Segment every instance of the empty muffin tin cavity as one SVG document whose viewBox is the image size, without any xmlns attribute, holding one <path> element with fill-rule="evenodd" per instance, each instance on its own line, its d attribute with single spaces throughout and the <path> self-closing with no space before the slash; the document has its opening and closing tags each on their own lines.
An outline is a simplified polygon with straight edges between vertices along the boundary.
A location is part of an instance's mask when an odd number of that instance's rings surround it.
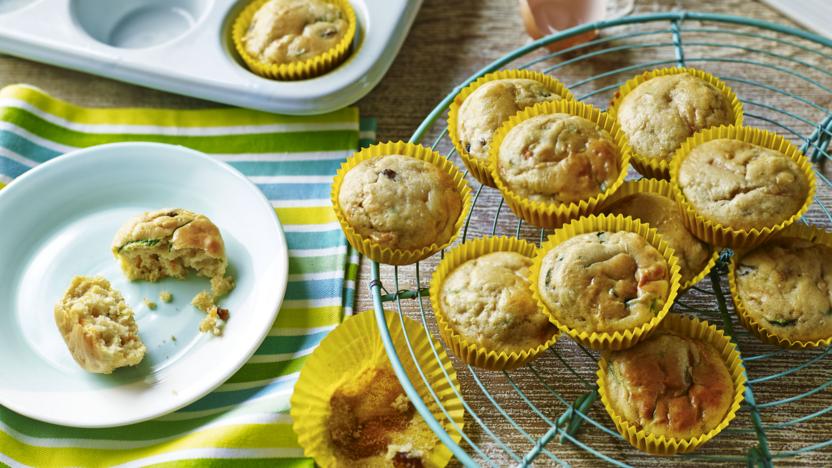
<svg viewBox="0 0 832 468">
<path fill-rule="evenodd" d="M 151 47 L 169 42 L 184 35 L 193 28 L 210 8 L 214 0 L 71 0 L 71 11 L 76 23 L 84 32 L 97 41 L 114 47 L 135 49 Z M 4 0 L 0 0 L 1 9 Z"/>
</svg>

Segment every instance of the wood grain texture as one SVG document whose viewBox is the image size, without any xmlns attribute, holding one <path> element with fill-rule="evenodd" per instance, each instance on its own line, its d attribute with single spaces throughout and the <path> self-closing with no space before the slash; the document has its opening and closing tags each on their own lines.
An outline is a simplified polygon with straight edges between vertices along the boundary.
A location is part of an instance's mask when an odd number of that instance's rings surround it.
<svg viewBox="0 0 832 468">
<path fill-rule="evenodd" d="M 406 42 L 383 82 L 358 104 L 363 115 L 378 117 L 380 140 L 407 140 L 424 117 L 460 82 L 495 59 L 530 41 L 522 29 L 514 0 L 425 0 Z M 561 416 L 570 403 L 594 385 L 595 360 L 564 337 L 551 352 L 528 367 L 508 374 L 476 371 L 479 382 L 466 367 L 455 361 L 462 387 L 462 394 L 481 422 L 466 414 L 466 433 L 472 444 L 502 465 L 517 462 L 488 432 L 500 435 L 515 456 L 522 458 L 549 429 L 549 422 Z M 768 123 L 765 119 L 781 122 L 797 133 L 807 135 L 832 103 L 832 80 L 826 71 L 832 60 L 801 48 L 783 45 L 775 51 L 794 61 L 774 61 L 760 53 L 738 48 L 712 48 L 708 43 L 734 46 L 730 37 L 716 33 L 690 33 L 684 35 L 689 63 L 716 73 L 747 81 L 758 80 L 793 93 L 806 101 L 777 95 L 754 84 L 730 83 L 742 97 L 764 104 L 750 109 L 757 117 L 747 123 L 787 132 Z M 202 108 L 217 104 L 160 92 L 11 57 L 0 57 L 0 85 L 23 82 L 38 86 L 63 99 L 89 106 Z M 660 458 L 643 455 L 600 428 L 584 423 L 577 435 L 580 442 L 624 463 L 646 466 L 720 464 L 707 459 L 712 455 L 731 455 L 740 460 L 756 444 L 748 406 L 742 409 L 730 428 L 699 451 L 700 458 Z M 830 407 L 832 399 L 829 389 L 823 388 L 795 403 L 761 410 L 772 452 L 794 450 L 832 438 L 832 411 L 809 422 L 780 428 L 775 425 Z M 752 386 L 759 405 L 811 391 L 832 378 L 829 358 L 816 351 L 779 353 L 763 361 L 750 361 L 748 372 L 752 379 L 774 374 L 815 358 L 817 362 L 785 377 Z M 614 44 L 641 43 L 644 48 L 620 50 L 568 65 L 562 64 L 576 55 L 542 62 L 538 67 L 561 66 L 554 74 L 569 85 L 589 76 L 647 61 L 674 59 L 669 33 L 659 33 Z M 636 13 L 685 9 L 733 14 L 790 24 L 782 15 L 755 1 L 735 0 L 715 2 L 656 0 L 637 2 Z M 577 466 L 595 466 L 603 462 L 571 443 L 552 440 L 534 465 L 555 465 L 554 457 Z M 489 235 L 500 201 L 499 193 L 488 188 L 481 193 L 469 230 L 469 236 Z M 700 315 L 724 327 L 711 294 L 691 291 L 679 301 L 702 311 Z M 776 460 L 778 466 L 832 466 L 832 448 L 828 447 L 800 457 Z M 745 357 L 775 352 L 776 348 L 758 343 L 734 318 L 730 319 Z M 395 285 L 392 267 L 382 266 L 383 283 L 390 291 L 417 286 L 415 265 L 399 268 L 400 284 Z M 753 59 L 803 73 L 818 81 L 822 88 L 769 66 L 740 65 L 720 62 L 702 63 L 696 59 L 711 58 Z M 367 288 L 370 276 L 369 262 L 364 261 L 359 277 L 357 311 L 372 307 Z M 572 88 L 580 96 L 627 78 L 627 72 Z M 503 206 L 496 224 L 496 234 L 514 235 L 517 219 Z M 594 403 L 587 414 L 605 428 L 613 426 L 599 402 Z M 420 264 L 418 284 L 425 288 L 439 256 Z M 401 301 L 406 315 L 421 318 L 418 301 Z M 771 43 L 749 37 L 742 45 L 767 50 Z M 426 322 L 433 333 L 436 329 L 428 301 L 424 301 Z M 538 230 L 523 226 L 520 234 L 527 239 L 540 239 Z M 604 107 L 610 94 L 604 91 L 588 100 Z M 810 212 L 810 219 L 822 221 L 826 216 L 817 205 Z M 668 24 L 632 26 L 638 31 L 667 28 Z M 824 64 L 823 72 L 809 69 L 805 63 Z M 445 138 L 438 147 L 447 153 L 451 147 Z M 818 196 L 828 201 L 831 193 L 825 188 Z M 785 115 L 765 106 L 785 109 L 792 115 Z M 700 284 L 705 291 L 712 291 L 709 280 Z M 442 127 L 437 123 L 429 136 L 435 136 Z M 525 401 L 515 388 L 521 388 L 529 401 Z M 727 284 L 723 281 L 720 288 L 727 295 Z M 686 27 L 702 26 L 688 21 Z M 613 35 L 628 28 L 607 32 Z M 829 177 L 828 166 L 821 171 Z"/>
</svg>

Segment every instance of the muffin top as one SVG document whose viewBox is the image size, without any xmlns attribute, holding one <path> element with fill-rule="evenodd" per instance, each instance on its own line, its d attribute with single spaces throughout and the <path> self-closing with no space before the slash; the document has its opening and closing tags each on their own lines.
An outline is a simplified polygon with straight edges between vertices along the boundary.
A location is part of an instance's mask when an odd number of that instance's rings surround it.
<svg viewBox="0 0 832 468">
<path fill-rule="evenodd" d="M 671 276 L 667 262 L 658 251 L 639 235 L 631 232 L 606 232 L 600 231 L 575 236 L 559 244 L 547 253 L 542 262 L 538 285 L 541 299 L 565 326 L 582 331 L 597 332 L 612 332 L 635 328 L 649 321 L 660 312 L 668 296 Z"/>
<path fill-rule="evenodd" d="M 166 246 L 168 250 L 197 250 L 215 258 L 225 258 L 224 242 L 219 230 L 210 219 L 203 215 L 179 208 L 167 208 L 151 212 L 146 212 L 131 219 L 120 228 L 113 240 L 112 249 L 114 254 L 135 247 L 148 247 L 158 245 Z"/>
<path fill-rule="evenodd" d="M 743 256 L 736 266 L 736 281 L 738 293 L 749 315 L 753 317 L 761 327 L 780 337 L 796 341 L 810 341 L 832 337 L 832 251 L 829 247 L 802 239 L 785 237 L 773 240 Z"/>
<path fill-rule="evenodd" d="M 621 214 L 642 220 L 657 230 L 662 237 L 675 252 L 680 266 L 681 282 L 688 281 L 701 272 L 709 260 L 711 253 L 709 246 L 692 235 L 685 227 L 683 223 L 683 214 L 677 204 L 669 198 L 658 194 L 645 192 L 633 194 L 618 200 L 607 208 L 606 212 Z"/>
<path fill-rule="evenodd" d="M 435 165 L 413 157 L 401 155 L 388 155 L 371 158 L 361 162 L 345 174 L 338 196 L 339 205 L 348 222 L 357 233 L 387 248 L 410 250 L 426 247 L 434 243 L 443 244 L 451 238 L 462 209 L 462 196 L 450 176 Z"/>
<path fill-rule="evenodd" d="M 345 35 L 348 28 L 348 24 L 345 13 L 336 5 L 322 0 L 269 0 L 254 15 L 250 25 L 243 38 L 243 44 L 246 51 L 253 57 L 264 63 L 281 64 L 306 61 L 335 47 Z"/>
<path fill-rule="evenodd" d="M 715 126 L 734 124 L 732 105 L 726 95 L 708 82 L 687 73 L 680 73 L 672 75 L 656 77 L 642 83 L 628 93 L 621 101 L 617 110 L 617 117 L 619 124 L 626 135 L 633 150 L 639 155 L 650 158 L 659 158 L 669 160 L 681 143 L 699 130 Z"/>
<path fill-rule="evenodd" d="M 763 226 L 772 226 L 784 221 L 796 213 L 804 203 L 808 195 L 809 184 L 804 173 L 795 162 L 783 153 L 745 142 L 731 139 L 715 139 L 694 147 L 681 163 L 678 182 L 685 197 L 698 212 L 709 219 L 735 229 L 747 229 Z"/>
<path fill-rule="evenodd" d="M 607 393 L 611 407 L 617 415 L 652 434 L 675 438 L 685 439 L 705 434 L 719 425 L 726 415 L 734 399 L 734 388 L 731 376 L 724 361 L 716 349 L 703 341 L 667 333 L 657 334 L 627 350 L 610 353 L 607 370 Z"/>
<path fill-rule="evenodd" d="M 536 201 L 552 203 L 568 203 L 588 199 L 604 191 L 613 184 L 619 174 L 619 151 L 611 136 L 592 122 L 584 118 L 567 114 L 548 114 L 537 116 L 521 122 L 508 132 L 499 149 L 497 169 L 506 186 L 518 195 Z"/>
<path fill-rule="evenodd" d="M 557 331 L 538 307 L 529 288 L 528 275 L 532 260 L 528 257 L 516 252 L 494 252 L 465 262 L 452 271 L 443 282 L 440 293 L 440 301 L 443 313 L 453 330 L 468 340 L 492 351 L 519 352 L 532 349 L 546 342 Z"/>
<path fill-rule="evenodd" d="M 493 134 L 507 119 L 519 111 L 540 102 L 558 100 L 562 97 L 549 89 L 541 82 L 530 79 L 500 79 L 487 82 L 480 86 L 467 97 L 460 107 L 457 126 L 460 142 L 469 155 L 482 159 L 487 159 Z"/>
</svg>

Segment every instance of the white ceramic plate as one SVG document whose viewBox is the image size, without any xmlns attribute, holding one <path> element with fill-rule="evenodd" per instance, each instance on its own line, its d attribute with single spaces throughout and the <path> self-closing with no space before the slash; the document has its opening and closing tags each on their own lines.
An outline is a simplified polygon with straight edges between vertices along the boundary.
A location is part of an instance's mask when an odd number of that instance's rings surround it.
<svg viewBox="0 0 832 468">
<path fill-rule="evenodd" d="M 182 147 L 147 143 L 122 143 L 89 148 L 64 155 L 31 170 L 0 191 L 0 404 L 22 414 L 51 423 L 82 427 L 106 427 L 134 423 L 160 416 L 193 402 L 223 383 L 248 360 L 269 332 L 285 293 L 288 263 L 286 242 L 275 212 L 261 192 L 238 171 L 203 154 Z M 209 285 L 207 279 L 190 276 L 185 280 L 163 280 L 157 283 L 126 281 L 109 248 L 118 226 L 137 213 L 169 207 L 180 207 L 207 215 L 218 226 L 224 239 L 231 272 L 238 283 L 233 292 L 220 303 L 232 314 L 222 337 L 199 333 L 198 324 L 205 315 L 189 305 L 192 296 Z M 142 364 L 106 375 L 86 373 L 74 362 L 54 323 L 53 308 L 74 275 L 104 275 L 134 309 L 141 336 L 148 350 Z M 158 297 L 161 290 L 172 291 L 174 302 L 165 305 Z M 154 312 L 142 304 L 144 297 L 159 303 Z"/>
</svg>

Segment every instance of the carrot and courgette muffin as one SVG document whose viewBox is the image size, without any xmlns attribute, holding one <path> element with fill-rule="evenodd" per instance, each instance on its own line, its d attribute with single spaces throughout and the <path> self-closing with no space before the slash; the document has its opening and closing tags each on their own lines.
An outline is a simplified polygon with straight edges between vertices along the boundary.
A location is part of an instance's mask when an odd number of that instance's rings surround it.
<svg viewBox="0 0 832 468">
<path fill-rule="evenodd" d="M 112 288 L 110 283 L 102 277 L 92 277 L 76 276 L 54 309 L 54 317 L 59 330 L 70 352 L 77 363 L 88 372 L 108 374 L 113 372 L 116 368 L 137 365 L 143 360 L 146 349 L 139 336 L 132 309 L 126 304 L 121 294 Z"/>
<path fill-rule="evenodd" d="M 784 237 L 768 242 L 740 258 L 735 269 L 736 289 L 746 313 L 755 320 L 760 327 L 776 336 L 794 341 L 812 341 L 832 337 L 832 248 L 803 239 Z"/>
<path fill-rule="evenodd" d="M 359 163 L 345 174 L 338 195 L 338 203 L 349 225 L 360 235 L 390 249 L 415 250 L 435 244 L 441 245 L 451 238 L 462 210 L 463 198 L 454 181 L 449 175 L 434 164 L 414 157 L 396 154 L 370 158 Z"/>
<path fill-rule="evenodd" d="M 441 287 L 440 300 L 442 312 L 452 329 L 468 341 L 491 351 L 507 353 L 529 351 L 547 342 L 557 330 L 550 324 L 546 315 L 542 313 L 532 295 L 529 285 L 528 276 L 532 259 L 518 252 L 498 251 L 469 260 L 456 268 L 445 278 Z"/>
<path fill-rule="evenodd" d="M 555 246 L 542 260 L 538 286 L 540 297 L 548 308 L 563 325 L 576 330 L 591 332 L 612 332 L 632 329 L 648 322 L 662 310 L 669 293 L 671 276 L 667 262 L 659 251 L 638 234 L 624 231 L 616 232 L 598 231 L 575 236 Z"/>
<path fill-rule="evenodd" d="M 708 433 L 722 422 L 731 407 L 734 396 L 734 386 L 731 374 L 719 352 L 706 342 L 665 332 L 659 332 L 653 336 L 629 349 L 611 353 L 608 358 L 606 388 L 609 404 L 616 415 L 650 434 L 672 438 L 687 439 Z"/>
<path fill-rule="evenodd" d="M 192 301 L 193 306 L 207 314 L 199 327 L 202 332 L 210 332 L 218 336 L 222 334 L 222 325 L 229 319 L 228 310 L 216 306 L 217 300 L 226 295 L 235 287 L 234 280 L 226 271 L 228 265 L 223 238 L 219 230 L 210 219 L 203 215 L 179 208 L 173 208 L 144 213 L 130 220 L 120 228 L 113 241 L 112 252 L 120 262 L 122 270 L 130 280 L 157 281 L 162 278 L 169 277 L 184 279 L 189 269 L 201 276 L 211 278 L 211 288 L 197 294 Z"/>
<path fill-rule="evenodd" d="M 258 61 L 268 64 L 284 64 L 307 61 L 336 47 L 347 32 L 349 24 L 344 12 L 335 4 L 321 0 L 270 0 L 257 10 L 242 40 L 246 52 Z"/>
<path fill-rule="evenodd" d="M 679 167 L 678 182 L 684 196 L 693 208 L 707 219 L 734 229 L 747 229 L 774 226 L 786 220 L 799 211 L 805 202 L 809 191 L 809 182 L 798 164 L 783 153 L 747 142 L 730 139 L 713 139 L 692 148 Z"/>
<path fill-rule="evenodd" d="M 669 246 L 674 249 L 680 267 L 681 283 L 685 283 L 700 273 L 709 261 L 711 254 L 710 247 L 692 235 L 684 225 L 684 216 L 678 205 L 668 197 L 653 193 L 643 192 L 633 194 L 616 201 L 604 210 L 608 212 L 615 213 L 639 219 L 656 229 Z"/>
<path fill-rule="evenodd" d="M 188 269 L 194 270 L 198 275 L 210 278 L 221 277 L 225 274 L 227 263 L 223 239 L 218 228 L 206 216 L 178 208 L 173 208 L 144 213 L 130 220 L 120 228 L 113 241 L 112 252 L 120 262 L 123 271 L 130 280 L 140 280 L 155 281 L 165 277 L 184 278 Z"/>
<path fill-rule="evenodd" d="M 507 78 L 487 82 L 480 86 L 465 99 L 460 107 L 457 125 L 457 132 L 462 146 L 469 155 L 481 159 L 489 158 L 490 145 L 493 135 L 500 126 L 510 117 L 519 111 L 540 102 L 560 100 L 561 96 L 549 89 L 540 81 L 523 78 Z"/>
<path fill-rule="evenodd" d="M 547 203 L 570 203 L 588 199 L 604 191 L 615 182 L 621 170 L 619 150 L 610 134 L 589 120 L 569 114 L 554 113 L 535 116 L 521 122 L 510 130 L 502 141 L 497 156 L 497 170 L 507 189 L 529 200 Z"/>
<path fill-rule="evenodd" d="M 708 82 L 687 72 L 677 74 L 655 77 L 642 83 L 625 95 L 616 110 L 617 119 L 621 128 L 627 136 L 631 147 L 638 155 L 648 158 L 670 159 L 678 147 L 689 137 L 698 131 L 714 126 L 735 124 L 735 118 L 731 103 L 724 93 Z"/>
</svg>

